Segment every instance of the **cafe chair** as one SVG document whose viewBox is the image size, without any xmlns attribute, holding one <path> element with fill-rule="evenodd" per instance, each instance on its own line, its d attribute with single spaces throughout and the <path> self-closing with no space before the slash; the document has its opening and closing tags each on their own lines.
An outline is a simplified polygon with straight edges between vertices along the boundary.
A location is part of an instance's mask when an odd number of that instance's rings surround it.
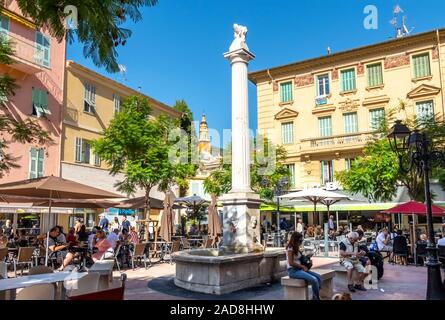
<svg viewBox="0 0 445 320">
<path fill-rule="evenodd" d="M 0 261 L 0 279 L 6 279 L 8 278 L 7 271 L 7 263 L 3 261 Z"/>
<path fill-rule="evenodd" d="M 13 257 L 13 262 L 14 274 L 16 278 L 17 276 L 17 266 L 20 265 L 22 266 L 21 271 L 21 275 L 23 275 L 23 270 L 25 265 L 27 265 L 30 269 L 34 264 L 34 252 L 35 248 L 33 247 L 20 247 L 18 253 L 17 257 Z"/>
<path fill-rule="evenodd" d="M 53 284 L 37 284 L 32 286 L 24 288 L 17 293 L 16 296 L 16 300 L 54 300 L 55 298 L 55 288 Z"/>
<path fill-rule="evenodd" d="M 180 250 L 180 245 L 181 245 L 180 241 L 173 241 L 172 244 L 170 254 L 169 252 L 170 258 L 170 264 L 173 264 L 172 255 L 173 253 L 181 251 Z"/>
<path fill-rule="evenodd" d="M 135 259 L 141 261 L 143 258 L 145 270 L 146 268 L 147 270 L 147 262 L 146 245 L 145 243 L 135 244 L 133 252 L 129 253 L 131 254 L 131 261 L 133 270 L 135 269 L 134 264 Z M 149 255 L 148 256 L 148 260 L 150 267 L 151 265 L 151 263 Z"/>
<path fill-rule="evenodd" d="M 117 267 L 119 272 L 120 272 L 120 266 L 119 259 L 118 259 L 122 246 L 123 245 L 119 244 L 116 249 L 114 255 L 114 257 L 115 263 Z"/>
<path fill-rule="evenodd" d="M 111 301 L 124 300 L 125 282 L 127 278 L 127 276 L 124 272 L 122 275 L 121 273 L 121 286 L 117 288 L 114 288 L 101 291 L 73 296 L 68 297 L 68 300 L 104 300 Z"/>
<path fill-rule="evenodd" d="M 422 264 L 423 266 L 427 257 L 427 252 L 426 247 L 427 249 L 427 244 L 418 243 L 416 244 L 415 257 L 415 263 L 417 267 L 418 265 L 418 258 L 421 258 L 422 260 Z"/>
<path fill-rule="evenodd" d="M 205 241 L 204 246 L 204 248 L 211 248 L 213 243 L 213 239 L 209 238 L 208 237 Z"/>
<path fill-rule="evenodd" d="M 443 246 L 439 245 L 438 248 L 438 252 L 439 260 L 442 264 L 442 267 L 445 268 L 445 246 Z"/>
<path fill-rule="evenodd" d="M 0 262 L 5 262 L 5 261 L 8 256 L 8 248 L 6 247 L 4 248 L 0 248 Z"/>
<path fill-rule="evenodd" d="M 189 241 L 184 237 L 185 238 L 181 238 L 182 250 L 189 250 L 191 249 L 191 245 Z"/>
<path fill-rule="evenodd" d="M 54 271 L 52 268 L 47 266 L 39 265 L 40 266 L 35 266 L 29 269 L 28 275 L 33 275 L 44 274 L 53 273 Z"/>
<path fill-rule="evenodd" d="M 71 298 L 71 297 L 81 295 L 93 293 L 97 292 L 99 289 L 99 282 L 100 274 L 97 272 L 89 272 L 88 274 L 79 279 L 65 281 L 64 285 L 67 292 L 67 296 Z"/>
<path fill-rule="evenodd" d="M 393 242 L 393 256 L 392 265 L 396 264 L 397 260 L 399 257 L 401 261 L 405 261 L 406 265 L 407 264 L 408 256 L 408 250 L 409 252 L 408 246 L 406 240 L 406 238 L 402 237 L 396 237 Z"/>
</svg>

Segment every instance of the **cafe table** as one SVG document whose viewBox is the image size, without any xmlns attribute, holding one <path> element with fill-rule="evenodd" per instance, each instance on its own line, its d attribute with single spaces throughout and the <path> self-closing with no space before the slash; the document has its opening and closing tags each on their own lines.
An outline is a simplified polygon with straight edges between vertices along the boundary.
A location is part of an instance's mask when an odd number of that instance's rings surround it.
<svg viewBox="0 0 445 320">
<path fill-rule="evenodd" d="M 66 294 L 66 290 L 64 285 L 64 281 L 80 279 L 89 274 L 85 272 L 80 273 L 76 272 L 54 272 L 56 273 L 41 274 L 25 276 L 15 278 L 11 278 L 5 279 L 0 280 L 0 300 L 14 300 L 16 295 L 16 290 L 20 288 L 24 288 L 39 284 L 57 284 L 57 290 L 55 294 L 55 300 L 65 300 Z"/>
</svg>

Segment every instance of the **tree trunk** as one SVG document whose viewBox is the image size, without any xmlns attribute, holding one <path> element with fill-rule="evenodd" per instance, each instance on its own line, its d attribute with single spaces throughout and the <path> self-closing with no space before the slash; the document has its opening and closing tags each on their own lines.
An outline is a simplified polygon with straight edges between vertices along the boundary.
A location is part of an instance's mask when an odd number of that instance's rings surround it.
<svg viewBox="0 0 445 320">
<path fill-rule="evenodd" d="M 150 218 L 150 198 L 149 194 L 151 190 L 151 187 L 147 187 L 145 190 L 145 204 L 144 209 L 145 221 L 146 227 L 145 240 L 148 241 L 150 240 L 149 228 Z"/>
</svg>

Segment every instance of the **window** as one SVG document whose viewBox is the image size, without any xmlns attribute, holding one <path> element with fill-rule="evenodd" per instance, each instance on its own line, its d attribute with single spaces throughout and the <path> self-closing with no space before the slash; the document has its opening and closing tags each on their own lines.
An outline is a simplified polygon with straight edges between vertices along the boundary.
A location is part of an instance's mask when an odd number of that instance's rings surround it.
<svg viewBox="0 0 445 320">
<path fill-rule="evenodd" d="M 341 71 L 342 91 L 345 92 L 356 90 L 356 83 L 355 74 L 355 70 L 356 69 L 353 68 L 349 69 Z"/>
<path fill-rule="evenodd" d="M 79 163 L 83 163 L 90 164 L 90 159 L 91 149 L 90 142 L 87 140 L 80 138 L 76 138 L 76 148 L 75 161 Z"/>
<path fill-rule="evenodd" d="M 367 71 L 368 87 L 373 87 L 378 86 L 383 84 L 383 79 L 382 66 L 381 62 L 376 64 L 368 65 L 367 67 Z"/>
<path fill-rule="evenodd" d="M 330 182 L 334 182 L 334 176 L 333 165 L 333 161 L 331 160 L 327 161 L 320 161 L 321 182 L 321 185 L 326 185 L 326 183 Z"/>
<path fill-rule="evenodd" d="M 369 111 L 370 121 L 370 126 L 371 130 L 375 130 L 379 129 L 380 126 L 382 121 L 384 120 L 385 115 L 384 108 L 380 108 L 378 109 L 374 109 Z"/>
<path fill-rule="evenodd" d="M 48 93 L 47 91 L 35 88 L 32 88 L 32 115 L 38 116 L 39 117 L 43 115 L 49 115 L 52 113 L 49 111 L 48 104 Z"/>
<path fill-rule="evenodd" d="M 351 169 L 352 165 L 355 160 L 355 158 L 346 158 L 345 161 L 345 167 L 346 171 L 349 171 Z"/>
<path fill-rule="evenodd" d="M 347 113 L 343 114 L 344 124 L 344 132 L 347 133 L 354 133 L 358 132 L 358 127 L 357 112 L 353 112 L 351 113 Z"/>
<path fill-rule="evenodd" d="M 280 101 L 283 103 L 287 102 L 291 102 L 293 99 L 292 86 L 292 82 L 287 82 L 285 83 L 281 83 L 280 86 L 280 90 L 281 94 L 280 97 Z"/>
<path fill-rule="evenodd" d="M 331 116 L 326 116 L 328 117 L 321 117 L 318 119 L 319 125 L 319 133 L 321 137 L 333 136 L 332 135 L 332 120 Z"/>
<path fill-rule="evenodd" d="M 51 53 L 50 38 L 44 35 L 40 32 L 36 32 L 36 50 L 35 59 L 37 63 L 41 65 L 50 68 Z"/>
<path fill-rule="evenodd" d="M 420 54 L 413 57 L 414 74 L 414 78 L 419 78 L 431 76 L 431 71 L 429 53 L 423 53 L 425 54 Z"/>
<path fill-rule="evenodd" d="M 425 120 L 432 119 L 434 116 L 434 105 L 433 101 L 427 101 L 423 102 L 417 102 L 416 105 L 416 115 L 419 120 Z"/>
<path fill-rule="evenodd" d="M 317 97 L 323 97 L 329 95 L 330 93 L 329 74 L 325 74 L 317 76 Z"/>
<path fill-rule="evenodd" d="M 119 113 L 121 110 L 121 102 L 120 95 L 116 93 L 114 94 L 113 95 L 113 99 L 114 103 L 115 113 Z"/>
<path fill-rule="evenodd" d="M 44 150 L 43 148 L 37 149 L 39 148 L 31 148 L 30 151 L 29 175 L 29 179 L 33 179 L 45 176 L 44 175 Z"/>
<path fill-rule="evenodd" d="M 282 123 L 281 128 L 282 126 L 282 143 L 285 144 L 289 144 L 293 143 L 293 122 L 288 122 L 290 123 Z"/>
<path fill-rule="evenodd" d="M 288 166 L 287 164 L 287 169 L 288 169 L 290 174 L 289 185 L 291 188 L 295 186 L 295 164 L 289 164 Z"/>
<path fill-rule="evenodd" d="M 96 154 L 94 154 L 94 165 L 98 167 L 102 166 L 101 165 L 101 161 L 100 157 Z"/>
<path fill-rule="evenodd" d="M 9 37 L 9 18 L 5 16 L 1 15 L 0 16 L 0 36 L 4 38 L 4 39 L 8 39 Z"/>
<path fill-rule="evenodd" d="M 96 99 L 96 88 L 95 86 L 88 83 L 85 83 L 84 102 L 84 111 L 90 113 L 95 113 Z"/>
</svg>

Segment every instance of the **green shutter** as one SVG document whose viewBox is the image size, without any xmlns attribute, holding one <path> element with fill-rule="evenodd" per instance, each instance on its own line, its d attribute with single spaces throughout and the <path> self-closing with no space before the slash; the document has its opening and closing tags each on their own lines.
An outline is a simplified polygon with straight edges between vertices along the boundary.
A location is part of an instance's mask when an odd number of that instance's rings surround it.
<svg viewBox="0 0 445 320">
<path fill-rule="evenodd" d="M 370 128 L 373 130 L 375 130 L 379 129 L 381 123 L 384 118 L 384 110 L 385 109 L 382 108 L 378 109 L 370 110 Z"/>
<path fill-rule="evenodd" d="M 29 173 L 29 177 L 30 179 L 34 179 L 37 178 L 38 173 L 37 172 L 38 152 L 37 149 L 33 148 L 31 148 L 30 151 L 30 156 Z"/>
<path fill-rule="evenodd" d="M 343 115 L 344 121 L 344 125 L 345 133 L 354 133 L 358 131 L 357 114 L 358 113 L 354 112 L 352 113 L 348 113 Z"/>
<path fill-rule="evenodd" d="M 43 177 L 44 175 L 44 148 L 43 150 L 42 148 L 37 150 L 37 177 Z"/>
<path fill-rule="evenodd" d="M 289 102 L 293 100 L 292 87 L 292 82 L 288 82 L 280 84 L 280 101 L 283 102 Z"/>
<path fill-rule="evenodd" d="M 413 56 L 414 74 L 414 78 L 419 78 L 426 77 L 431 75 L 431 69 L 430 64 L 429 53 L 425 53 L 427 54 L 416 55 L 418 56 Z"/>
<path fill-rule="evenodd" d="M 319 120 L 319 132 L 321 137 L 325 137 L 333 135 L 332 134 L 332 121 L 330 116 L 326 117 L 320 117 Z"/>
<path fill-rule="evenodd" d="M 346 70 L 341 71 L 342 81 L 342 90 L 343 92 L 352 91 L 356 89 L 355 70 L 354 68 Z"/>
<path fill-rule="evenodd" d="M 36 32 L 36 59 L 37 63 L 46 67 L 50 67 L 51 47 L 50 38 L 44 35 L 40 32 Z"/>
<path fill-rule="evenodd" d="M 420 102 L 416 103 L 416 115 L 419 120 L 428 120 L 434 117 L 434 105 L 433 101 L 423 101 L 425 102 Z"/>
<path fill-rule="evenodd" d="M 368 82 L 368 86 L 371 87 L 377 86 L 383 84 L 382 66 L 381 62 L 377 64 L 369 65 L 367 66 Z"/>
<path fill-rule="evenodd" d="M 8 39 L 9 37 L 9 18 L 5 16 L 1 15 L 0 16 L 0 36 L 5 37 L 3 38 Z"/>
</svg>

